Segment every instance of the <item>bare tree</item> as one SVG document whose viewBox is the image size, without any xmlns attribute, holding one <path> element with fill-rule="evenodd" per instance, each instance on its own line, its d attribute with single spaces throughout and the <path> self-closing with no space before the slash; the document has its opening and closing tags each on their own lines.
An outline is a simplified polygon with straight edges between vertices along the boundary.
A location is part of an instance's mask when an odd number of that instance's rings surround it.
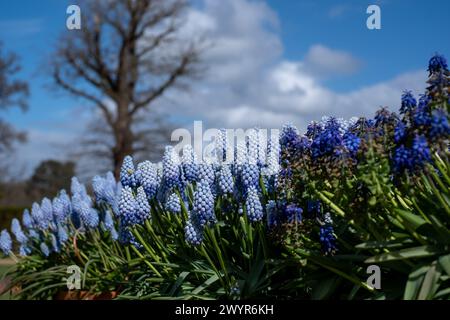
<svg viewBox="0 0 450 320">
<path fill-rule="evenodd" d="M 107 125 L 106 120 L 102 117 L 98 115 L 92 118 L 87 124 L 86 133 L 81 137 L 77 138 L 73 148 L 69 154 L 70 158 L 77 162 L 77 175 L 80 179 L 88 181 L 93 175 L 110 170 L 113 166 L 113 161 L 114 157 L 113 152 L 115 143 L 114 136 L 111 127 Z M 155 110 L 144 111 L 133 121 L 133 128 L 135 132 L 133 144 L 133 155 L 136 161 L 150 160 L 156 162 L 161 160 L 165 147 L 170 139 L 171 133 L 175 128 L 173 124 L 165 119 L 165 115 Z"/>
<path fill-rule="evenodd" d="M 22 69 L 18 63 L 18 58 L 15 54 L 3 52 L 2 44 L 0 42 L 0 111 L 12 107 L 19 107 L 23 110 L 27 110 L 27 105 L 26 100 L 29 93 L 27 83 L 21 80 L 15 78 L 16 74 Z M 6 151 L 10 151 L 12 148 L 15 141 L 25 141 L 25 134 L 18 131 L 5 121 L 0 118 L 0 154 L 4 154 Z"/>
<path fill-rule="evenodd" d="M 16 75 L 21 69 L 18 63 L 18 58 L 15 54 L 4 52 L 0 41 L 0 111 L 13 107 L 18 107 L 23 110 L 27 110 L 27 98 L 29 94 L 27 83 L 16 78 Z M 9 172 L 7 171 L 9 156 L 15 143 L 25 141 L 26 137 L 25 133 L 17 130 L 10 124 L 0 118 L 0 180 L 4 181 Z"/>
<path fill-rule="evenodd" d="M 186 85 L 185 80 L 197 76 L 200 47 L 198 42 L 180 38 L 179 31 L 183 24 L 183 12 L 187 5 L 184 0 L 120 0 L 112 1 L 92 0 L 81 3 L 82 21 L 82 29 L 75 31 L 66 31 L 52 59 L 51 65 L 52 75 L 56 85 L 73 95 L 89 101 L 99 110 L 106 126 L 103 130 L 113 136 L 109 152 L 103 154 L 112 156 L 115 176 L 119 176 L 120 168 L 123 158 L 137 150 L 145 134 L 134 126 L 141 112 L 146 109 L 169 89 Z"/>
</svg>

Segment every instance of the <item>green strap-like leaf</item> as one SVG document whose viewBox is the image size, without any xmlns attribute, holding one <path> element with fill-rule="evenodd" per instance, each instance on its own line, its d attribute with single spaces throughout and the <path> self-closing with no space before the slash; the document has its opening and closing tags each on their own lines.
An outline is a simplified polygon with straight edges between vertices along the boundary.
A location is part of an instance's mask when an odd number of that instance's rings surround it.
<svg viewBox="0 0 450 320">
<path fill-rule="evenodd" d="M 395 210 L 401 217 L 401 218 L 405 220 L 405 222 L 408 222 L 413 230 L 415 230 L 426 223 L 427 223 L 423 218 L 410 212 L 406 210 L 401 209 L 397 209 Z"/>
<path fill-rule="evenodd" d="M 185 272 L 181 272 L 176 281 L 172 287 L 168 295 L 171 296 L 173 296 L 177 291 L 183 282 L 190 273 L 191 272 L 183 271 Z"/>
<path fill-rule="evenodd" d="M 450 277 L 450 254 L 447 255 L 443 256 L 441 256 L 438 260 L 438 261 L 440 265 Z"/>
<path fill-rule="evenodd" d="M 202 291 L 208 287 L 219 279 L 218 275 L 215 274 L 208 279 L 202 284 L 192 291 L 191 295 L 197 295 Z"/>
<path fill-rule="evenodd" d="M 407 259 L 423 257 L 436 255 L 436 254 L 440 253 L 440 250 L 432 246 L 420 246 L 418 247 L 411 248 L 400 250 L 395 252 L 391 252 L 385 253 L 369 258 L 365 261 L 367 263 L 382 262 L 398 260 L 403 260 Z"/>
<path fill-rule="evenodd" d="M 419 294 L 418 299 L 421 300 L 431 299 L 438 288 L 438 283 L 440 276 L 441 273 L 437 265 L 437 261 L 434 261 L 429 268 L 426 274 L 425 275 Z"/>
<path fill-rule="evenodd" d="M 428 264 L 427 266 L 423 266 L 410 273 L 408 279 L 405 289 L 403 299 L 408 300 L 415 300 L 419 291 L 421 285 L 425 276 L 425 275 L 429 268 Z"/>
</svg>

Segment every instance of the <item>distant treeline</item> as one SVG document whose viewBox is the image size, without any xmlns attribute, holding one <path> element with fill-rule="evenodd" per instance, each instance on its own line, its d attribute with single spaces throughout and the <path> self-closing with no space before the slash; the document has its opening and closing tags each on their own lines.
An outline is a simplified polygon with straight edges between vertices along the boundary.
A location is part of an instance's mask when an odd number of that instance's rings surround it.
<svg viewBox="0 0 450 320">
<path fill-rule="evenodd" d="M 56 196 L 58 191 L 62 189 L 69 189 L 71 177 L 75 175 L 75 167 L 73 162 L 61 162 L 53 160 L 46 160 L 37 166 L 33 174 L 28 180 L 22 181 L 6 181 L 0 182 L 0 230 L 9 226 L 10 222 L 13 217 L 19 217 L 25 208 L 31 208 L 32 203 L 40 200 L 45 197 L 51 199 Z"/>
<path fill-rule="evenodd" d="M 20 218 L 25 207 L 17 207 L 13 206 L 9 207 L 4 206 L 6 207 L 0 207 L 0 230 L 2 230 L 5 228 L 10 228 L 11 220 L 15 217 Z"/>
</svg>

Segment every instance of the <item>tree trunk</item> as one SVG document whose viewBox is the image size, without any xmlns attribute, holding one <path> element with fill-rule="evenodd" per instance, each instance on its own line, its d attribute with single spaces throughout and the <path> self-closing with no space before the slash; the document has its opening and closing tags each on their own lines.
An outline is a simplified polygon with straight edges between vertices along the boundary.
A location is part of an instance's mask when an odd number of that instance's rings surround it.
<svg viewBox="0 0 450 320">
<path fill-rule="evenodd" d="M 132 137 L 131 130 L 126 130 L 129 132 L 120 132 L 119 135 L 120 139 L 117 141 L 116 139 L 116 145 L 113 149 L 113 159 L 114 171 L 114 175 L 118 180 L 120 177 L 120 171 L 124 158 L 128 155 L 132 155 L 133 151 L 132 146 L 133 140 L 132 142 Z"/>
<path fill-rule="evenodd" d="M 120 179 L 120 171 L 124 158 L 128 155 L 133 155 L 133 134 L 131 128 L 132 120 L 128 112 L 128 103 L 122 103 L 118 105 L 118 115 L 114 129 L 115 145 L 112 151 L 113 155 L 114 174 L 116 179 Z"/>
</svg>

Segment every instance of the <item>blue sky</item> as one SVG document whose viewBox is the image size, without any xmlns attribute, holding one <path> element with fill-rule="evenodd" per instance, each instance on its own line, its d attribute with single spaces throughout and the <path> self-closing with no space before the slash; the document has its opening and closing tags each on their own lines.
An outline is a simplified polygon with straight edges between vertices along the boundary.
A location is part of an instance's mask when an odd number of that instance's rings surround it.
<svg viewBox="0 0 450 320">
<path fill-rule="evenodd" d="M 437 51 L 448 55 L 450 51 L 450 42 L 446 40 L 450 25 L 450 2 L 445 0 L 392 0 L 370 1 L 353 0 L 343 1 L 329 0 L 307 1 L 288 1 L 268 0 L 269 5 L 277 11 L 281 25 L 281 34 L 285 48 L 285 57 L 289 59 L 296 59 L 303 57 L 311 43 L 323 43 L 332 48 L 339 48 L 350 52 L 355 56 L 361 58 L 363 62 L 363 66 L 360 72 L 342 81 L 329 82 L 330 86 L 339 90 L 346 90 L 384 80 L 408 70 L 413 70 L 423 68 L 429 56 Z M 369 31 L 365 27 L 365 21 L 368 16 L 365 12 L 368 4 L 377 4 L 381 7 L 382 25 L 382 30 Z"/>
<path fill-rule="evenodd" d="M 185 37 L 204 34 L 214 42 L 214 48 L 206 54 L 205 61 L 211 67 L 204 79 L 193 84 L 190 92 L 170 92 L 167 100 L 158 101 L 156 106 L 170 111 L 174 117 L 187 124 L 194 119 L 203 120 L 210 126 L 238 127 L 255 125 L 277 127 L 288 120 L 302 128 L 311 120 L 327 114 L 346 117 L 372 114 L 379 105 L 388 105 L 393 109 L 397 108 L 402 90 L 411 89 L 417 93 L 424 89 L 426 62 L 435 51 L 450 56 L 450 44 L 448 40 L 450 1 L 402 0 L 359 1 L 313 0 L 294 1 L 282 0 L 253 1 L 249 0 L 195 0 L 195 5 L 188 11 Z M 21 76 L 29 80 L 31 88 L 28 113 L 13 110 L 0 114 L 18 128 L 29 131 L 29 142 L 18 149 L 18 158 L 28 171 L 43 158 L 66 158 L 63 143 L 72 143 L 82 132 L 89 114 L 83 102 L 57 93 L 46 86 L 49 82 L 42 64 L 46 59 L 51 59 L 51 53 L 59 34 L 65 31 L 66 7 L 77 1 L 52 0 L 0 1 L 0 38 L 6 49 L 16 52 L 21 58 L 23 69 Z M 367 30 L 366 25 L 366 7 L 374 3 L 381 7 L 381 30 Z"/>
<path fill-rule="evenodd" d="M 43 72 L 45 60 L 51 58 L 51 49 L 61 31 L 65 26 L 67 1 L 53 0 L 38 1 L 28 0 L 0 2 L 0 40 L 3 44 L 4 50 L 12 51 L 19 55 L 22 68 L 21 77 L 28 79 L 31 92 L 28 112 L 24 113 L 16 109 L 12 109 L 5 115 L 7 119 L 21 129 L 36 128 L 40 129 L 57 124 L 63 114 L 62 109 L 71 108 L 75 105 L 72 98 L 54 95 L 48 87 L 50 83 Z"/>
<path fill-rule="evenodd" d="M 450 42 L 446 40 L 446 34 L 450 29 L 450 21 L 448 17 L 450 10 L 450 2 L 445 0 L 401 0 L 367 1 L 356 0 L 344 1 L 327 0 L 311 1 L 285 1 L 269 0 L 269 5 L 275 9 L 279 16 L 281 24 L 281 35 L 285 48 L 285 56 L 289 59 L 296 59 L 303 56 L 311 43 L 323 43 L 332 48 L 339 48 L 350 52 L 363 61 L 362 71 L 342 81 L 329 82 L 330 86 L 339 90 L 347 90 L 387 79 L 408 70 L 422 69 L 430 55 L 437 51 L 449 55 Z M 364 25 L 368 15 L 364 12 L 369 4 L 380 4 L 382 20 L 382 29 L 374 31 L 367 30 Z"/>
</svg>

